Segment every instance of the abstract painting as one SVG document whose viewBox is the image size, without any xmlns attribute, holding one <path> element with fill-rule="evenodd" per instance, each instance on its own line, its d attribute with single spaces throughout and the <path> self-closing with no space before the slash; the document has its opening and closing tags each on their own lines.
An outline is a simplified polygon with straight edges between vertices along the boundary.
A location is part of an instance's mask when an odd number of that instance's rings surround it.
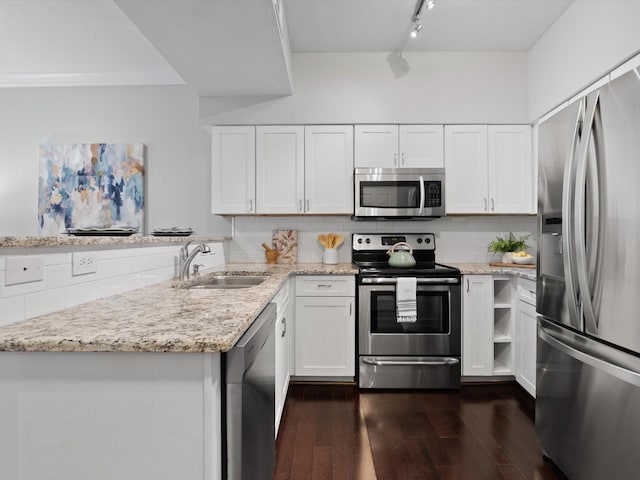
<svg viewBox="0 0 640 480">
<path fill-rule="evenodd" d="M 39 234 L 44 236 L 64 234 L 67 229 L 96 227 L 105 228 L 133 227 L 143 231 L 144 197 L 144 144 L 43 144 L 39 146 L 39 190 L 38 213 Z"/>
</svg>

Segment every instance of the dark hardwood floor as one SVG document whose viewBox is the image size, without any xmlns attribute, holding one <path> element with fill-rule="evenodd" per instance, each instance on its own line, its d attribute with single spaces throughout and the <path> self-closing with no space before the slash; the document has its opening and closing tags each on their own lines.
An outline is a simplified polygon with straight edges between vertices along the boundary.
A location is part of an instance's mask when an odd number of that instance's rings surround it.
<svg viewBox="0 0 640 480">
<path fill-rule="evenodd" d="M 360 391 L 352 385 L 291 384 L 277 444 L 275 480 L 303 479 L 324 480 L 362 480 L 459 479 L 480 480 L 543 479 L 550 480 L 563 478 L 552 465 L 544 460 L 534 432 L 534 402 L 515 385 L 465 386 L 459 391 Z"/>
</svg>

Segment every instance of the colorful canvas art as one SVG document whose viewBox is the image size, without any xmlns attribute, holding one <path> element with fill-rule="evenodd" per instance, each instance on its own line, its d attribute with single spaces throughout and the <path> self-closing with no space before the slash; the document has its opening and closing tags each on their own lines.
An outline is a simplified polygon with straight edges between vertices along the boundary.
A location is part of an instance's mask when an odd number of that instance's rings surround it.
<svg viewBox="0 0 640 480">
<path fill-rule="evenodd" d="M 39 233 L 45 236 L 65 233 L 67 229 L 98 227 L 133 227 L 143 231 L 144 197 L 144 144 L 44 144 L 39 146 L 39 196 L 38 211 Z"/>
</svg>

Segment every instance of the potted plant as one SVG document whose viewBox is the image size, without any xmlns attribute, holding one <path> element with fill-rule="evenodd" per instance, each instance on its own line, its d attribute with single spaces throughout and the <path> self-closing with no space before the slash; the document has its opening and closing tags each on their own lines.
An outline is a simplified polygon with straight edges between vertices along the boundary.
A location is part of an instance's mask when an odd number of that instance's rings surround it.
<svg viewBox="0 0 640 480">
<path fill-rule="evenodd" d="M 511 232 L 504 238 L 499 236 L 488 244 L 488 251 L 497 254 L 502 252 L 502 263 L 512 263 L 512 253 L 529 248 L 529 246 L 525 241 L 532 236 L 529 234 L 517 237 Z"/>
</svg>

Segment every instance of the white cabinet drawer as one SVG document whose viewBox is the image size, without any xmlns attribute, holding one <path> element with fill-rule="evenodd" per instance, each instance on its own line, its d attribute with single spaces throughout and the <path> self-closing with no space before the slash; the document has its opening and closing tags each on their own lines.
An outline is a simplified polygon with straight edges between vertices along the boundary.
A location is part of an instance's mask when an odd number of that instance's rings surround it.
<svg viewBox="0 0 640 480">
<path fill-rule="evenodd" d="M 324 275 L 320 276 L 312 275 L 298 275 L 296 278 L 296 296 L 351 296 L 355 296 L 355 280 L 354 276 L 328 276 Z"/>
<path fill-rule="evenodd" d="M 518 299 L 528 304 L 535 306 L 536 304 L 536 283 L 530 280 L 519 278 L 518 281 Z"/>
</svg>

